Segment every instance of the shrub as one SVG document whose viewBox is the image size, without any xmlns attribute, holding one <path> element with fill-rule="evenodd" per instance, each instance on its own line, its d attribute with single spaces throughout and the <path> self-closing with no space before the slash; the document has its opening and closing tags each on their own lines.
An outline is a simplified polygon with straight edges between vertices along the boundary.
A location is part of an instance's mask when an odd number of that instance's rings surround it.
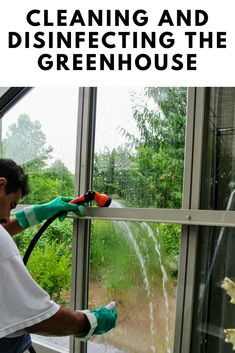
<svg viewBox="0 0 235 353">
<path fill-rule="evenodd" d="M 69 247 L 71 247 L 72 241 L 72 219 L 67 218 L 62 222 L 56 220 L 49 226 L 40 239 L 37 244 L 35 248 L 44 246 L 45 244 L 49 244 L 54 241 L 60 244 L 64 244 Z M 41 225 L 36 225 L 25 230 L 13 238 L 15 241 L 22 255 L 23 255 L 27 248 L 30 242 L 36 233 L 39 229 Z"/>
<path fill-rule="evenodd" d="M 30 258 L 27 266 L 32 276 L 39 285 L 47 292 L 48 292 L 52 299 L 63 304 L 64 300 L 62 297 L 62 291 L 67 291 L 70 289 L 71 267 L 71 253 L 68 249 L 64 244 L 59 244 L 54 241 L 50 244 L 46 244 L 42 247 L 35 248 L 34 253 Z"/>
</svg>

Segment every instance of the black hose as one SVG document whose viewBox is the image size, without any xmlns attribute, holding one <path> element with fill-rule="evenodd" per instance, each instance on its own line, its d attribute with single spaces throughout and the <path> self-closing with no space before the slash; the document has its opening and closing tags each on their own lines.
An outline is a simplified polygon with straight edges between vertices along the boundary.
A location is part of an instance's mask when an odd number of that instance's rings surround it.
<svg viewBox="0 0 235 353">
<path fill-rule="evenodd" d="M 50 218 L 42 225 L 38 231 L 34 236 L 29 245 L 24 255 L 23 260 L 23 261 L 26 267 L 29 258 L 36 244 L 42 235 L 52 222 L 57 218 L 67 213 L 66 211 L 61 211 L 59 212 Z"/>
</svg>

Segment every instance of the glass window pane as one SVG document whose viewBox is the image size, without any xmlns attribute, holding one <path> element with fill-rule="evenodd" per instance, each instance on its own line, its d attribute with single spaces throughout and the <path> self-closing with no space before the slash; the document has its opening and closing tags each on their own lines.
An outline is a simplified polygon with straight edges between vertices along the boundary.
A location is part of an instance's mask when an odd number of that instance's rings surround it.
<svg viewBox="0 0 235 353">
<path fill-rule="evenodd" d="M 200 264 L 198 264 L 197 277 L 197 284 L 195 293 L 196 297 L 196 302 L 194 311 L 192 353 L 204 352 L 209 353 L 215 352 L 222 353 L 232 352 L 232 345 L 225 343 L 225 338 L 224 329 L 235 329 L 234 321 L 235 306 L 230 302 L 231 298 L 221 286 L 226 276 L 233 281 L 235 280 L 234 273 L 235 264 L 234 257 L 235 241 L 234 228 L 204 227 L 199 229 L 200 253 Z"/>
<path fill-rule="evenodd" d="M 228 208 L 231 194 L 235 187 L 235 103 L 235 88 L 210 88 L 207 92 L 208 105 L 206 106 L 205 119 L 205 147 L 203 171 L 203 189 L 201 195 L 202 195 L 201 208 L 208 209 L 224 210 Z"/>
<path fill-rule="evenodd" d="M 2 156 L 14 159 L 18 164 L 22 165 L 29 175 L 31 191 L 29 196 L 22 201 L 25 203 L 43 202 L 62 194 L 73 195 L 74 189 L 75 155 L 76 135 L 78 96 L 78 90 L 67 88 L 36 88 L 32 90 L 9 111 L 2 119 Z"/>
<path fill-rule="evenodd" d="M 127 352 L 131 353 L 172 352 L 174 328 L 179 249 L 180 225 L 157 224 L 141 222 L 134 222 L 97 220 L 92 222 L 90 270 L 89 297 L 89 308 L 104 305 L 113 300 L 117 303 L 118 315 L 118 323 L 115 329 L 103 336 L 96 336 L 88 345 L 88 352 Z"/>
<path fill-rule="evenodd" d="M 75 155 L 78 102 L 78 89 L 72 88 L 34 88 L 10 110 L 4 116 L 2 120 L 2 156 L 11 158 L 23 166 L 29 176 L 31 193 L 20 201 L 25 204 L 37 204 L 47 202 L 60 195 L 67 196 L 74 196 Z M 70 306 L 71 250 L 73 228 L 71 219 L 67 219 L 63 222 L 55 221 L 43 235 L 33 252 L 27 265 L 29 270 L 39 285 L 45 289 L 55 301 L 66 306 Z M 15 238 L 22 254 L 24 254 L 29 244 L 39 227 L 35 226 L 26 230 Z M 44 341 L 68 348 L 69 344 L 69 338 L 42 338 Z"/>
<path fill-rule="evenodd" d="M 195 294 L 195 304 L 193 324 L 193 331 L 192 352 L 198 353 L 201 352 L 210 353 L 214 352 L 223 353 L 232 352 L 232 345 L 225 343 L 224 329 L 234 329 L 235 306 L 230 302 L 230 298 L 221 286 L 226 276 L 234 282 L 235 276 L 234 267 L 235 269 L 234 255 L 235 245 L 234 228 L 204 227 L 200 227 L 198 235 L 199 248 L 197 270 L 197 278 Z M 212 88 L 208 90 L 208 103 L 206 108 L 205 123 L 205 141 L 201 206 L 202 209 L 228 210 L 235 211 L 235 193 L 234 189 L 235 185 L 234 164 L 235 151 L 234 147 L 235 125 L 235 88 Z"/>
<path fill-rule="evenodd" d="M 182 203 L 182 189 L 184 158 L 185 130 L 187 92 L 185 88 L 98 88 L 97 103 L 97 113 L 95 147 L 94 176 L 93 182 L 94 188 L 111 195 L 114 200 L 121 200 L 126 206 L 139 207 L 180 208 Z"/>
</svg>

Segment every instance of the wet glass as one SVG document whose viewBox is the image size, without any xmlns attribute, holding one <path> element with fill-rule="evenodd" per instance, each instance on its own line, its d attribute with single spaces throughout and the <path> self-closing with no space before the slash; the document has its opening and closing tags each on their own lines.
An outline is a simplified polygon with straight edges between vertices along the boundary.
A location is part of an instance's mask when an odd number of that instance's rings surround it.
<svg viewBox="0 0 235 353">
<path fill-rule="evenodd" d="M 93 175 L 93 188 L 107 194 L 114 200 L 109 207 L 181 208 L 183 175 L 187 92 L 185 88 L 97 88 L 97 106 L 95 140 L 95 153 Z M 173 343 L 180 236 L 180 226 L 141 222 L 109 221 L 92 221 L 89 296 L 89 307 L 104 305 L 110 301 L 116 301 L 119 315 L 117 327 L 106 335 L 94 339 L 88 343 L 88 352 L 118 352 L 141 353 L 150 352 L 171 353 L 173 348 Z"/>
<path fill-rule="evenodd" d="M 46 202 L 60 195 L 67 196 L 74 196 L 75 155 L 78 102 L 78 88 L 34 88 L 5 114 L 2 120 L 2 134 L 1 155 L 14 160 L 23 167 L 29 176 L 30 194 L 21 200 L 21 204 L 38 204 Z M 40 240 L 30 257 L 27 267 L 38 284 L 45 289 L 56 302 L 66 306 L 70 306 L 71 268 L 72 257 L 71 253 L 73 228 L 71 219 L 67 219 L 62 222 L 56 221 L 48 229 Z M 14 238 L 23 256 L 29 243 L 39 227 L 35 226 L 26 230 Z M 54 338 L 36 337 L 37 341 L 51 344 L 68 349 L 69 343 L 69 338 Z"/>
<path fill-rule="evenodd" d="M 233 227 L 229 228 L 213 227 L 200 227 L 198 233 L 198 240 L 199 248 L 197 270 L 197 277 L 195 295 L 195 305 L 193 323 L 193 336 L 191 350 L 194 353 L 210 353 L 214 352 L 223 353 L 231 352 L 233 348 L 231 344 L 225 343 L 225 329 L 235 328 L 235 306 L 230 302 L 231 298 L 221 286 L 226 276 L 234 282 L 235 276 L 235 259 L 234 255 L 235 247 L 235 231 Z M 207 90 L 207 99 L 208 103 L 205 109 L 205 127 L 204 150 L 203 177 L 201 199 L 201 209 L 226 210 L 235 211 L 235 200 L 234 196 L 235 178 L 234 172 L 235 164 L 235 151 L 234 147 L 235 137 L 235 88 L 211 88 Z"/>
<path fill-rule="evenodd" d="M 181 208 L 182 202 L 182 193 L 184 162 L 185 132 L 187 96 L 187 90 L 183 88 L 118 88 L 111 87 L 107 88 L 98 88 L 97 95 L 97 103 L 94 171 L 93 184 L 95 189 L 111 195 L 114 200 L 122 201 L 127 207 Z"/>
<path fill-rule="evenodd" d="M 91 248 L 89 294 L 89 307 L 93 308 L 105 305 L 111 301 L 116 301 L 118 313 L 118 322 L 115 329 L 103 336 L 95 336 L 88 344 L 88 353 L 103 352 L 112 353 L 116 352 L 141 353 L 160 352 L 158 353 L 172 352 L 173 347 L 176 299 L 179 249 L 180 245 L 180 226 L 142 222 L 111 221 L 99 220 L 93 220 L 91 228 Z"/>
</svg>

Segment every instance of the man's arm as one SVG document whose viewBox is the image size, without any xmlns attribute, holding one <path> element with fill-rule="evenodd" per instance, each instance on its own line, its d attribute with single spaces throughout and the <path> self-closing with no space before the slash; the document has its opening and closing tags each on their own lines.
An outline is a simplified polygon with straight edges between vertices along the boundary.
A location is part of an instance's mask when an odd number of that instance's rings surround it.
<svg viewBox="0 0 235 353">
<path fill-rule="evenodd" d="M 109 331 L 116 326 L 117 314 L 115 302 L 110 302 L 108 305 L 91 310 L 72 311 L 68 309 L 64 308 L 60 308 L 58 312 L 50 318 L 41 322 L 25 329 L 30 333 L 35 333 L 43 335 L 54 335 L 58 336 L 75 335 L 76 337 L 86 341 L 93 335 L 98 335 L 103 334 Z"/>
<path fill-rule="evenodd" d="M 73 311 L 65 308 L 60 308 L 58 312 L 48 319 L 41 322 L 30 327 L 26 328 L 26 331 L 30 333 L 41 334 L 41 335 L 50 336 L 56 335 L 57 336 L 64 336 L 76 334 L 84 334 L 84 336 L 89 332 L 90 328 L 90 324 L 85 314 L 78 312 Z"/>
<path fill-rule="evenodd" d="M 81 217 L 85 215 L 83 206 L 79 206 L 75 204 L 69 202 L 73 199 L 70 197 L 62 197 L 60 196 L 55 199 L 45 204 L 27 206 L 20 210 L 15 212 L 14 217 L 12 217 L 8 223 L 4 225 L 5 229 L 9 232 L 9 234 L 13 236 L 19 233 L 25 229 L 39 223 L 52 217 L 58 214 L 60 220 L 62 221 L 66 217 L 67 213 L 71 211 L 77 215 Z M 62 212 L 62 215 L 59 214 Z"/>
<path fill-rule="evenodd" d="M 25 230 L 25 229 L 20 226 L 17 219 L 14 217 L 12 217 L 8 223 L 4 224 L 3 225 L 3 226 L 11 236 L 13 236 Z"/>
</svg>

